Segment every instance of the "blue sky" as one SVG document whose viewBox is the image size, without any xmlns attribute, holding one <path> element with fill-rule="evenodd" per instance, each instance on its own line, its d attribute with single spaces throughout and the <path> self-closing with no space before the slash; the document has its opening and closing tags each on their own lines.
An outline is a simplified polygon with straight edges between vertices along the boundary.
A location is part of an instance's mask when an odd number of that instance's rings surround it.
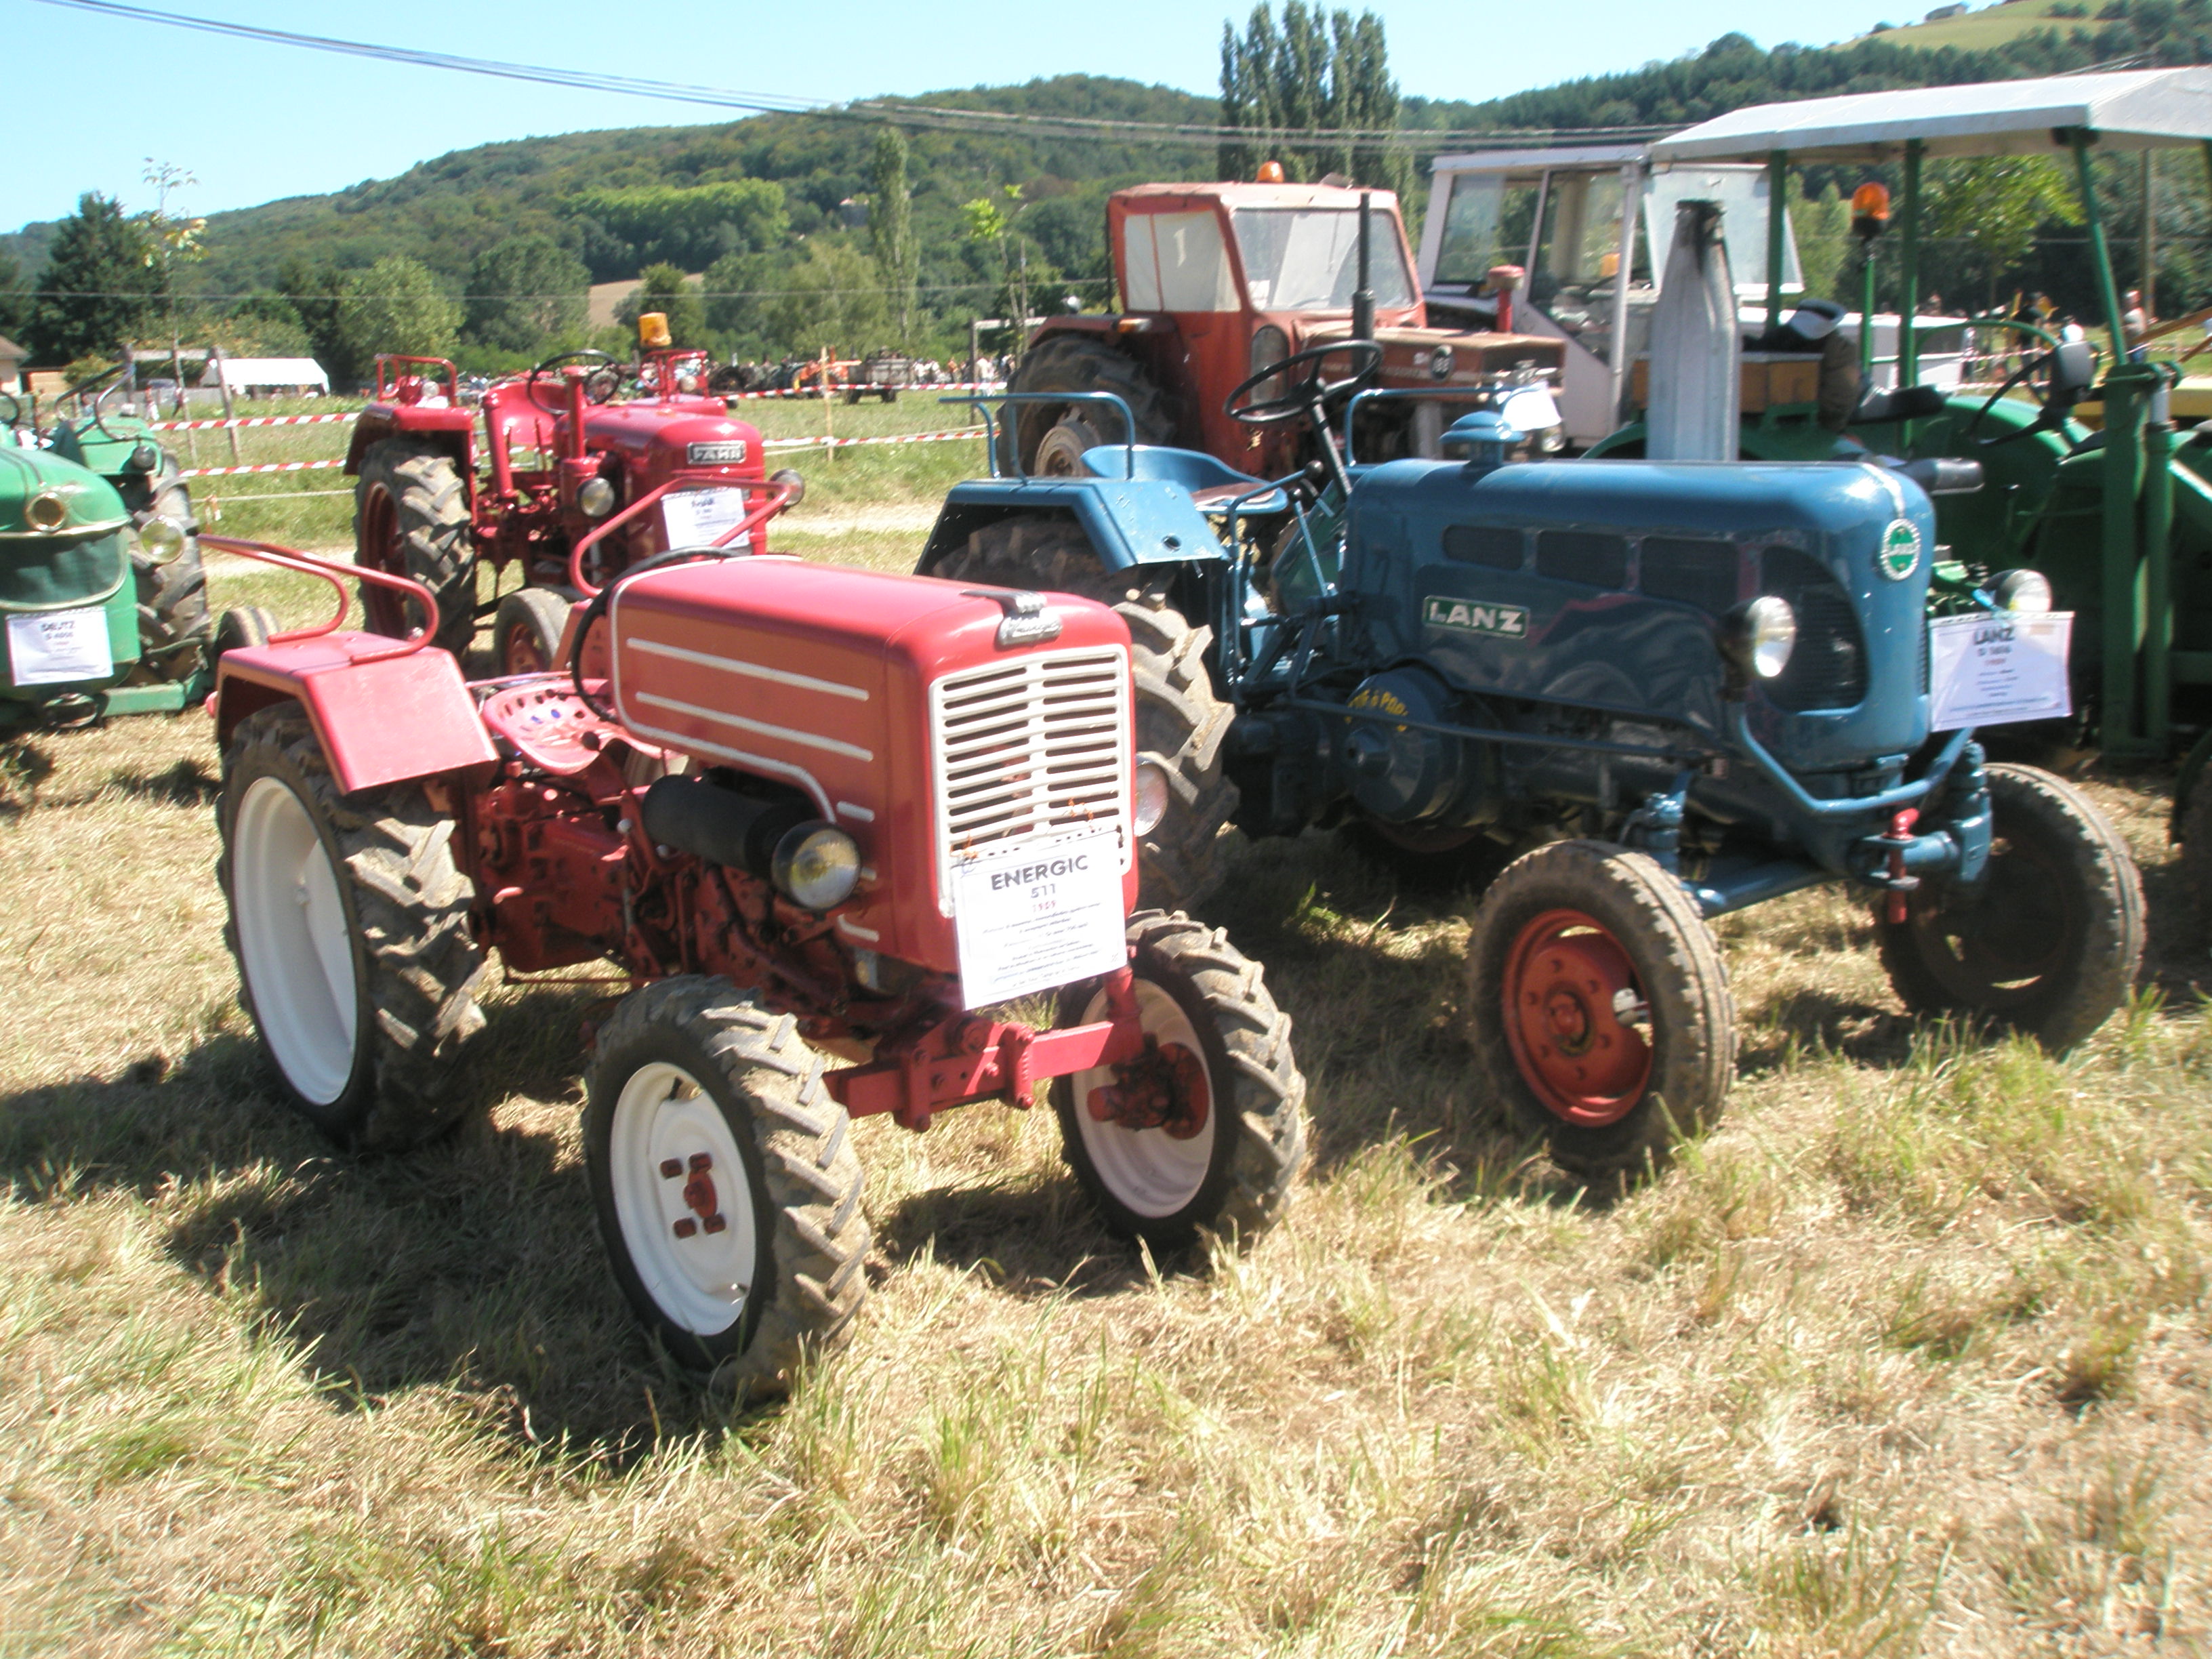
<svg viewBox="0 0 2212 1659">
<path fill-rule="evenodd" d="M 486 142 L 574 130 L 726 120 L 729 112 L 623 96 L 580 94 L 239 41 L 20 0 L 1 0 L 19 94 L 48 74 L 69 92 L 47 103 L 11 147 L 15 164 L 0 171 L 0 228 L 64 215 L 87 188 L 119 196 L 131 209 L 150 204 L 141 177 L 148 155 L 185 167 L 200 182 L 175 205 L 201 214 L 394 174 L 419 160 Z M 1222 17 L 1246 15 L 1250 3 L 1193 6 L 1185 0 L 1124 0 L 1105 9 L 893 0 L 806 0 L 779 6 L 670 0 L 638 7 L 543 0 L 532 4 L 365 5 L 304 0 L 144 0 L 142 3 L 223 21 L 478 57 L 829 100 L 1017 82 L 1072 71 L 1122 76 L 1209 94 L 1215 87 Z M 1407 93 L 1473 100 L 1679 55 L 1734 28 L 1772 45 L 1783 19 L 1809 45 L 1850 37 L 1880 20 L 1903 23 L 1927 8 L 1841 0 L 1811 14 L 1729 0 L 1525 0 L 1519 6 L 1454 0 L 1383 0 L 1394 67 Z"/>
</svg>

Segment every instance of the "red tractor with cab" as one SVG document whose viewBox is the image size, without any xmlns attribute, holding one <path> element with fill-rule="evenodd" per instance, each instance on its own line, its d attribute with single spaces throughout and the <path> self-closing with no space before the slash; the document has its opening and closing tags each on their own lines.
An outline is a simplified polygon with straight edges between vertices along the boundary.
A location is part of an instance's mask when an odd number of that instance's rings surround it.
<svg viewBox="0 0 2212 1659">
<path fill-rule="evenodd" d="M 1024 1109 L 1048 1079 L 1067 1161 L 1112 1229 L 1161 1249 L 1264 1228 L 1286 1199 L 1304 1147 L 1304 1083 L 1261 972 L 1219 933 L 1176 914 L 1133 910 L 1148 809 L 1133 737 L 1129 633 L 1115 611 L 1089 600 L 693 548 L 647 556 L 581 588 L 562 624 L 564 670 L 469 682 L 440 637 L 438 595 L 415 580 L 212 537 L 207 544 L 322 576 L 340 592 L 337 617 L 225 653 L 211 706 L 223 750 L 221 875 L 245 1002 L 286 1095 L 326 1134 L 363 1150 L 417 1143 L 453 1121 L 471 1097 L 459 1062 L 483 1022 L 477 999 L 495 951 L 512 974 L 606 963 L 635 988 L 597 1030 L 583 1122 L 588 1180 L 616 1279 L 648 1329 L 682 1362 L 767 1386 L 845 1328 L 865 1294 L 869 1231 L 850 1120 L 882 1114 L 915 1131 L 948 1108 L 994 1099 Z M 342 629 L 350 574 L 424 623 L 408 640 Z M 728 538 L 755 549 L 787 492 L 757 501 Z M 1007 1005 L 1048 996 L 1049 1020 Z"/>
<path fill-rule="evenodd" d="M 1257 428 L 1227 413 L 1227 395 L 1270 365 L 1332 340 L 1373 339 L 1382 356 L 1358 385 L 1431 397 L 1373 399 L 1361 407 L 1357 452 L 1370 459 L 1437 454 L 1448 416 L 1514 398 L 1513 422 L 1540 449 L 1559 428 L 1547 386 L 1563 362 L 1558 339 L 1510 332 L 1513 267 L 1499 267 L 1492 331 L 1431 328 L 1395 193 L 1281 182 L 1280 167 L 1267 163 L 1258 183 L 1145 184 L 1109 197 L 1107 228 L 1121 313 L 1054 317 L 1036 331 L 1006 388 L 1013 393 L 1114 393 L 1127 409 L 1135 430 L 1126 434 L 1112 404 L 1024 403 L 1008 423 L 1000 460 L 1004 471 L 1056 476 L 1076 474 L 1089 447 L 1127 441 L 1203 451 L 1245 475 L 1275 478 L 1316 459 L 1310 429 L 1297 421 Z M 1280 390 L 1262 381 L 1262 398 Z"/>
<path fill-rule="evenodd" d="M 586 585 L 672 547 L 710 542 L 744 518 L 763 493 L 796 486 L 796 473 L 768 478 L 759 431 L 735 416 L 736 401 L 708 391 L 714 366 L 706 354 L 651 345 L 655 313 L 640 319 L 646 346 L 634 365 L 595 350 L 564 353 L 490 386 L 476 408 L 463 404 L 454 364 L 441 359 L 380 356 L 376 396 L 355 425 L 345 471 L 356 477 L 356 562 L 362 567 L 421 583 L 438 601 L 438 645 L 464 656 L 483 614 L 495 618 L 494 661 L 506 673 L 550 667 L 569 606 Z M 363 597 L 369 629 L 401 638 L 422 621 L 395 591 L 371 583 Z M 496 575 L 516 566 L 522 583 L 489 605 L 479 600 L 478 567 L 489 560 Z"/>
</svg>

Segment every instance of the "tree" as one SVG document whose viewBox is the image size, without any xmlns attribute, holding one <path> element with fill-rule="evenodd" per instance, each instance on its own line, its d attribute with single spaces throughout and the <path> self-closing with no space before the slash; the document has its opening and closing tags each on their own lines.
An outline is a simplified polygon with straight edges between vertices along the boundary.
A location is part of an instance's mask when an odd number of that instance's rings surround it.
<svg viewBox="0 0 2212 1659">
<path fill-rule="evenodd" d="M 125 347 L 157 311 L 163 294 L 164 267 L 143 225 L 125 215 L 118 203 L 95 191 L 80 198 L 77 213 L 62 222 L 32 303 L 24 342 L 37 360 L 62 364 L 91 354 L 111 355 Z"/>
<path fill-rule="evenodd" d="M 611 277 L 623 255 L 645 263 L 670 263 L 694 271 L 726 253 L 764 251 L 784 240 L 790 218 L 782 186 L 767 179 L 744 179 L 690 187 L 655 185 L 580 191 L 563 204 L 564 210 L 587 221 L 586 254 L 599 273 Z"/>
<path fill-rule="evenodd" d="M 376 356 L 382 353 L 428 357 L 450 357 L 456 348 L 462 307 L 441 288 L 429 269 L 405 256 L 390 255 L 348 279 L 337 307 L 337 334 L 343 353 L 346 378 L 365 378 Z"/>
<path fill-rule="evenodd" d="M 1303 0 L 1286 0 L 1279 28 L 1267 3 L 1255 7 L 1242 39 L 1224 22 L 1219 78 L 1223 125 L 1270 133 L 1261 143 L 1225 140 L 1218 156 L 1223 178 L 1251 179 L 1261 161 L 1278 160 L 1292 179 L 1310 181 L 1336 173 L 1357 184 L 1408 193 L 1412 176 L 1409 152 L 1391 141 L 1300 140 L 1275 135 L 1321 130 L 1391 131 L 1401 125 L 1401 96 L 1389 69 L 1383 24 L 1374 13 L 1308 8 Z"/>
<path fill-rule="evenodd" d="M 884 343 L 892 325 L 878 269 L 872 259 L 840 240 L 817 238 L 809 242 L 806 258 L 792 268 L 783 279 L 784 290 L 767 307 L 772 337 L 794 356 L 817 356 L 824 348 L 842 356 L 857 356 Z"/>
<path fill-rule="evenodd" d="M 919 255 L 912 226 L 908 173 L 908 147 L 903 135 L 895 127 L 885 127 L 878 136 L 872 157 L 869 226 L 873 254 L 890 289 L 890 309 L 897 344 L 903 349 L 910 345 Z"/>
<path fill-rule="evenodd" d="M 0 253 L 0 335 L 12 336 L 20 331 L 28 313 L 31 296 L 22 285 L 21 264 L 13 257 Z"/>
<path fill-rule="evenodd" d="M 665 263 L 648 265 L 641 273 L 639 287 L 623 300 L 617 314 L 635 341 L 637 319 L 647 313 L 659 312 L 666 317 L 672 344 L 685 348 L 703 348 L 708 344 L 705 309 L 699 290 L 691 286 L 681 267 Z"/>
<path fill-rule="evenodd" d="M 585 265 L 550 235 L 514 236 L 479 253 L 471 266 L 465 306 L 464 331 L 471 342 L 505 351 L 540 354 L 550 344 L 564 345 L 581 335 L 586 318 L 589 273 Z"/>
<path fill-rule="evenodd" d="M 1962 277 L 1983 280 L 1986 304 L 1996 303 L 2001 278 L 2028 260 L 2038 231 L 2046 222 L 2077 226 L 2083 217 L 2078 198 L 2063 173 L 2047 158 L 2001 157 L 1938 163 L 1929 168 L 1922 207 L 1922 235 L 1933 247 L 1948 252 Z M 1923 276 L 1923 295 L 1932 284 Z M 1929 273 L 1940 283 L 1942 272 Z"/>
<path fill-rule="evenodd" d="M 339 380 L 349 377 L 346 349 L 338 331 L 339 306 L 349 280 L 347 275 L 334 265 L 295 253 L 286 256 L 277 270 L 280 296 L 289 307 L 311 343 L 312 354 Z"/>
</svg>

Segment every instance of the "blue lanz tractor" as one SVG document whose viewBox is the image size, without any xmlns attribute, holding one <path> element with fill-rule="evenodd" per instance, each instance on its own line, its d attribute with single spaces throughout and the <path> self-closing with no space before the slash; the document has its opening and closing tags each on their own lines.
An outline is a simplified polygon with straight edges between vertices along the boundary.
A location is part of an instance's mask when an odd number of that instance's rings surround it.
<svg viewBox="0 0 2212 1659">
<path fill-rule="evenodd" d="M 1477 410 L 1450 429 L 1446 459 L 1346 465 L 1327 437 L 1330 407 L 1354 392 L 1376 349 L 1356 339 L 1298 354 L 1241 386 L 1228 404 L 1246 422 L 1313 421 L 1323 459 L 1297 477 L 1263 482 L 1193 452 L 1126 444 L 1088 450 L 1085 476 L 977 479 L 951 491 L 919 564 L 923 572 L 1007 588 L 1079 592 L 1117 605 L 1134 641 L 1146 902 L 1199 904 L 1218 881 L 1218 832 L 1231 823 L 1259 837 L 1335 824 L 1412 875 L 1486 878 L 1469 948 L 1468 1033 L 1491 1091 L 1566 1168 L 1595 1178 L 1639 1169 L 1718 1113 L 1734 1070 L 1734 1007 L 1709 919 L 1805 887 L 1839 881 L 1868 895 L 1887 975 L 1911 1010 L 2005 1022 L 2062 1049 L 2094 1031 L 2128 994 L 2143 949 L 2141 886 L 2124 843 L 2084 796 L 2046 771 L 1987 763 L 1971 728 L 1931 730 L 1931 620 L 1963 614 L 1976 635 L 2002 635 L 2048 599 L 2033 572 L 1977 573 L 1941 562 L 1929 490 L 1973 487 L 1972 464 L 1508 463 L 1516 438 L 1496 410 Z"/>
</svg>

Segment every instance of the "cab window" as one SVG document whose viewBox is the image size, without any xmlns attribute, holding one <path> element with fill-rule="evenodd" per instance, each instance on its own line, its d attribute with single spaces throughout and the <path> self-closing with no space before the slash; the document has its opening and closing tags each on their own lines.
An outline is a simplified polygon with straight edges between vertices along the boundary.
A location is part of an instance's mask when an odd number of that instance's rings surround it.
<svg viewBox="0 0 2212 1659">
<path fill-rule="evenodd" d="M 1349 310 L 1358 283 L 1358 212 L 1357 209 L 1238 209 L 1231 214 L 1253 307 L 1261 310 Z M 1413 304 L 1413 285 L 1392 216 L 1370 210 L 1370 286 L 1378 307 L 1401 307 Z"/>
<path fill-rule="evenodd" d="M 1130 215 L 1124 222 L 1127 304 L 1130 311 L 1212 312 L 1239 310 L 1218 217 L 1207 211 Z"/>
</svg>

